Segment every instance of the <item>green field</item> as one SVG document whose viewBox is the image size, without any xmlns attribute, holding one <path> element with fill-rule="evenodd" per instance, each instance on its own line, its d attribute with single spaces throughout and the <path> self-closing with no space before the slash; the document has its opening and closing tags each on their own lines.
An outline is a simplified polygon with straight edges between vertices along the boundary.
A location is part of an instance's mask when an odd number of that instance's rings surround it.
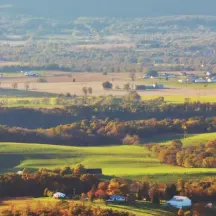
<svg viewBox="0 0 216 216">
<path fill-rule="evenodd" d="M 186 88 L 203 89 L 201 88 L 208 89 L 212 89 L 216 88 L 216 83 L 179 83 L 178 81 L 180 78 L 176 79 L 171 79 L 167 80 L 163 79 L 140 79 L 137 81 L 141 84 L 144 84 L 149 85 L 154 84 L 156 82 L 160 84 L 162 84 L 166 87 L 179 87 Z"/>
<path fill-rule="evenodd" d="M 180 104 L 185 102 L 185 98 L 189 98 L 190 100 L 190 102 L 196 102 L 198 101 L 202 103 L 207 102 L 211 103 L 216 102 L 216 96 L 197 96 L 189 97 L 181 95 L 165 95 L 164 97 L 163 95 L 165 102 L 169 103 Z M 142 100 L 150 100 L 158 98 L 158 96 L 151 96 L 145 95 L 147 96 L 142 96 Z"/>
<path fill-rule="evenodd" d="M 175 181 L 179 178 L 184 178 L 207 177 L 205 176 L 216 174 L 216 169 L 194 168 L 185 168 L 162 164 L 155 158 L 151 154 L 147 149 L 142 146 L 128 146 L 124 145 L 107 147 L 75 147 L 37 144 L 4 143 L 0 143 L 0 172 L 19 170 L 25 168 L 31 169 L 46 168 L 51 169 L 61 167 L 70 166 L 74 167 L 78 164 L 82 164 L 89 168 L 103 168 L 103 174 L 109 176 L 119 176 L 127 178 L 143 180 L 148 179 L 151 181 Z M 184 145 L 190 145 L 200 143 L 201 140 L 206 141 L 216 137 L 216 133 L 213 134 L 195 135 L 183 140 Z M 168 144 L 168 141 L 163 142 Z"/>
<path fill-rule="evenodd" d="M 30 91 L 22 90 L 14 89 L 16 90 L 12 89 L 0 88 L 0 100 L 5 99 L 8 97 L 13 97 L 13 98 L 17 97 L 21 100 L 26 98 L 26 97 L 30 98 L 28 97 L 56 97 L 57 95 L 58 94 L 50 93 L 42 92 Z"/>
<path fill-rule="evenodd" d="M 154 142 L 160 144 L 168 144 L 172 141 L 170 140 L 180 139 L 182 142 L 184 147 L 192 146 L 195 145 L 204 144 L 208 142 L 210 140 L 216 139 L 216 133 L 206 133 L 202 134 L 191 134 L 187 135 L 187 138 L 184 138 L 184 135 L 168 134 L 159 136 L 152 139 L 146 140 L 149 142 Z"/>
<path fill-rule="evenodd" d="M 48 107 L 52 108 L 55 107 L 63 107 L 63 105 L 56 105 L 56 100 L 57 98 L 55 94 L 44 93 L 40 92 L 36 92 L 20 90 L 7 90 L 1 89 L 0 96 L 0 102 L 3 106 L 10 107 L 31 107 L 29 108 Z M 164 96 L 164 98 L 165 102 L 170 103 L 178 104 L 186 102 L 185 101 L 185 97 L 183 96 Z M 195 97 L 190 97 L 190 101 L 193 102 L 197 101 L 204 102 L 215 102 L 216 100 L 216 96 L 200 96 L 199 98 Z M 151 100 L 158 98 L 157 96 L 142 96 L 142 101 Z M 49 104 L 46 104 L 41 101 L 45 98 L 49 99 Z M 67 101 L 68 105 L 73 103 L 74 102 L 70 99 Z"/>
</svg>

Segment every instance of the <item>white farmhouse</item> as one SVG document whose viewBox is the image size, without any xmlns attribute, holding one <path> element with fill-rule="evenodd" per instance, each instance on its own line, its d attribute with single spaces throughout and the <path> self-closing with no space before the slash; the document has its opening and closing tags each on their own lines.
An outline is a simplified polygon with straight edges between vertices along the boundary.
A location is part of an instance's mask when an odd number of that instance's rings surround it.
<svg viewBox="0 0 216 216">
<path fill-rule="evenodd" d="M 113 195 L 109 196 L 109 198 L 107 200 L 107 202 L 126 202 L 126 198 L 124 196 L 118 195 Z"/>
<path fill-rule="evenodd" d="M 62 199 L 66 198 L 66 195 L 64 193 L 58 192 L 56 193 L 54 193 L 53 198 L 58 199 Z"/>
<path fill-rule="evenodd" d="M 190 208 L 192 206 L 192 202 L 189 198 L 182 196 L 174 196 L 171 200 L 167 201 L 167 203 L 166 204 L 179 209 Z"/>
</svg>

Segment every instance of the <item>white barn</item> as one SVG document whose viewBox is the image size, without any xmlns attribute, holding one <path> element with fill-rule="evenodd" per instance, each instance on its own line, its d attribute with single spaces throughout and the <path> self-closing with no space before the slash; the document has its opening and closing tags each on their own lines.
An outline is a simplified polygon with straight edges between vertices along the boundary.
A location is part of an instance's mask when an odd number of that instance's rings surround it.
<svg viewBox="0 0 216 216">
<path fill-rule="evenodd" d="M 207 80 L 200 78 L 198 79 L 197 80 L 196 78 L 195 83 L 206 83 L 207 81 Z"/>
<path fill-rule="evenodd" d="M 166 204 L 179 209 L 184 208 L 188 208 L 192 206 L 192 202 L 189 198 L 182 196 L 174 196 L 171 200 L 167 201 L 167 203 Z"/>
<path fill-rule="evenodd" d="M 58 199 L 62 199 L 66 198 L 66 195 L 64 193 L 58 192 L 53 194 L 53 198 Z"/>
<path fill-rule="evenodd" d="M 107 202 L 126 202 L 126 198 L 124 196 L 118 195 L 113 195 L 109 196 L 109 198 L 107 200 Z"/>
</svg>

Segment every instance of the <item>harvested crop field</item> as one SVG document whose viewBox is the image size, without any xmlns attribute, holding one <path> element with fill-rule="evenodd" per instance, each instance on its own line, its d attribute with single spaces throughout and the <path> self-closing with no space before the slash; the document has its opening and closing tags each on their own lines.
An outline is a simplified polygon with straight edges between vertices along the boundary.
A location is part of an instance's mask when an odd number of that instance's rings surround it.
<svg viewBox="0 0 216 216">
<path fill-rule="evenodd" d="M 52 72 L 40 72 L 47 81 L 46 83 L 39 83 L 37 77 L 27 77 L 23 76 L 11 77 L 7 77 L 1 78 L 1 87 L 6 88 L 11 88 L 14 82 L 18 83 L 18 89 L 22 90 L 25 89 L 25 84 L 29 83 L 31 91 L 35 91 L 53 93 L 67 93 L 79 95 L 83 95 L 82 87 L 92 87 L 93 91 L 92 96 L 121 95 L 125 95 L 128 91 L 123 90 L 124 84 L 129 83 L 132 85 L 139 84 L 150 85 L 156 82 L 154 79 L 146 81 L 139 79 L 133 82 L 130 79 L 130 73 L 111 73 L 107 75 L 103 75 L 102 73 L 76 73 L 60 72 L 54 71 Z M 152 90 L 142 91 L 138 91 L 144 100 L 153 97 L 160 97 L 160 96 L 173 98 L 176 97 L 182 97 L 179 101 L 183 102 L 185 98 L 190 98 L 194 101 L 212 102 L 216 101 L 216 85 L 214 84 L 210 85 L 205 88 L 199 84 L 192 84 L 187 86 L 183 85 L 176 84 L 172 79 L 168 82 L 160 81 L 165 85 L 165 89 Z M 106 81 L 110 81 L 113 85 L 113 90 L 103 90 L 102 83 Z M 143 77 L 141 73 L 140 74 L 136 74 L 137 78 Z M 121 88 L 117 90 L 116 87 Z M 75 79 L 75 82 L 72 80 Z"/>
</svg>

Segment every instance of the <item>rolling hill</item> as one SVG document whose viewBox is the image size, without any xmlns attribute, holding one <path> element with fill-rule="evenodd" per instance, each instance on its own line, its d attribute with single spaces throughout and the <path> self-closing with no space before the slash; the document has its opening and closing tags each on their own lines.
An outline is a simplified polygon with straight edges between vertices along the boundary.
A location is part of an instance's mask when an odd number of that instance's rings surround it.
<svg viewBox="0 0 216 216">
<path fill-rule="evenodd" d="M 32 169 L 45 168 L 50 169 L 68 166 L 74 167 L 78 164 L 82 164 L 89 168 L 103 168 L 103 174 L 109 176 L 119 176 L 134 179 L 144 179 L 165 181 L 174 181 L 179 178 L 184 178 L 205 177 L 216 173 L 216 169 L 194 168 L 185 168 L 172 166 L 165 164 L 161 164 L 147 149 L 142 146 L 128 146 L 124 145 L 107 147 L 74 147 L 50 145 L 34 144 L 10 143 L 0 143 L 0 172 L 19 170 L 25 168 Z M 182 141 L 186 146 L 203 141 L 205 142 L 216 137 L 216 133 L 212 134 L 194 135 Z"/>
</svg>

